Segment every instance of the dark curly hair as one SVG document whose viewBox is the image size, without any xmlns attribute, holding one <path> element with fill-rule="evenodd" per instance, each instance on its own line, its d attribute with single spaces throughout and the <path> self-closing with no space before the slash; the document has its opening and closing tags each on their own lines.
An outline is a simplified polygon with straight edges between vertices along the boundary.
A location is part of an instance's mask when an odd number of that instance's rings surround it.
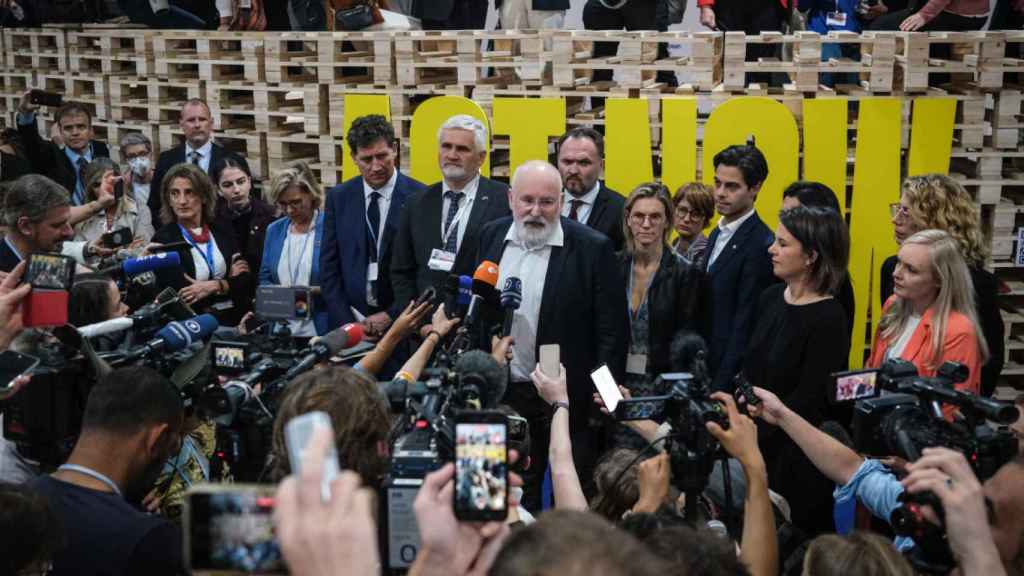
<svg viewBox="0 0 1024 576">
<path fill-rule="evenodd" d="M 50 508 L 45 498 L 26 485 L 18 485 L 0 482 L 0 534 L 4 535 L 5 553 L 0 556 L 0 574 L 17 574 L 30 567 L 49 561 L 62 544 L 62 532 L 59 519 Z"/>
<path fill-rule="evenodd" d="M 390 147 L 394 148 L 396 139 L 393 125 L 382 115 L 372 114 L 359 117 L 354 120 L 347 133 L 346 140 L 351 155 L 355 156 L 360 148 L 365 148 L 373 145 L 383 139 Z"/>
</svg>

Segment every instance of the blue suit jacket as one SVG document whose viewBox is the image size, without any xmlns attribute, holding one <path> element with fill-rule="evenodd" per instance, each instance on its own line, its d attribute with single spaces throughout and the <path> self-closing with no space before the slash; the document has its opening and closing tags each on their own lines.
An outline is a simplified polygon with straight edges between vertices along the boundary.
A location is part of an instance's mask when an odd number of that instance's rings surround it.
<svg viewBox="0 0 1024 576">
<path fill-rule="evenodd" d="M 281 281 L 278 274 L 278 268 L 290 222 L 289 218 L 283 216 L 270 224 L 266 231 L 263 254 L 258 280 L 259 285 L 280 285 Z M 313 297 L 314 324 L 318 335 L 322 335 L 338 325 L 328 323 L 328 313 L 326 304 L 323 297 L 320 258 L 324 233 L 324 213 L 320 212 L 317 217 L 313 247 L 313 258 L 310 279 L 310 286 L 321 286 L 321 296 Z"/>
<path fill-rule="evenodd" d="M 702 332 L 709 349 L 709 374 L 713 379 L 713 389 L 731 391 L 733 378 L 741 370 L 749 337 L 754 327 L 757 303 L 763 290 L 775 281 L 770 257 L 767 252 L 774 239 L 773 234 L 755 212 L 735 233 L 711 267 L 707 264 L 719 235 L 718 227 L 711 233 L 701 266 L 707 272 L 702 292 Z"/>
<path fill-rule="evenodd" d="M 367 271 L 370 256 L 366 214 L 366 205 L 362 177 L 355 177 L 329 190 L 325 202 L 324 242 L 320 253 L 323 295 L 328 307 L 330 326 L 337 326 L 356 321 L 349 307 L 353 307 L 365 315 L 372 313 L 366 301 Z M 389 274 L 393 242 L 397 234 L 400 214 L 409 196 L 425 189 L 425 185 L 399 172 L 383 226 L 378 263 L 377 301 L 380 309 L 385 309 L 392 318 L 396 318 L 402 311 L 394 309 L 394 297 Z"/>
</svg>

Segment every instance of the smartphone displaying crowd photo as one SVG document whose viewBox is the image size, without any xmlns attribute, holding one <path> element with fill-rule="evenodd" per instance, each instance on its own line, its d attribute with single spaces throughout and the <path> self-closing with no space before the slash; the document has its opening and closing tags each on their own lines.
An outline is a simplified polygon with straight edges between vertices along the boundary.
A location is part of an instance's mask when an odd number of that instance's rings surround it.
<svg viewBox="0 0 1024 576">
<path fill-rule="evenodd" d="M 455 429 L 455 476 L 454 507 L 456 518 L 465 521 L 486 521 L 505 520 L 508 512 L 507 500 L 508 496 L 508 421 L 506 416 L 498 412 L 482 411 L 467 411 L 457 415 Z"/>
<path fill-rule="evenodd" d="M 274 536 L 273 516 L 275 487 L 237 484 L 198 485 L 186 493 L 183 519 L 185 531 L 185 557 L 191 573 L 218 574 L 258 573 L 263 574 L 287 574 L 281 551 Z"/>
<path fill-rule="evenodd" d="M 32 289 L 24 304 L 23 317 L 25 327 L 50 327 L 61 326 L 67 323 L 68 314 L 69 290 L 74 278 L 75 266 L 74 260 L 60 254 L 39 253 L 30 255 L 23 282 L 30 284 Z"/>
</svg>

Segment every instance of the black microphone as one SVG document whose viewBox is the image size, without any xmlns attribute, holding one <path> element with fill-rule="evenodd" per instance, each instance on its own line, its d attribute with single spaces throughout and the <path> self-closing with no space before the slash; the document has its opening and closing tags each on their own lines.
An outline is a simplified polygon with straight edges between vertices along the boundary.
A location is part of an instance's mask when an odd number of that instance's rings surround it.
<svg viewBox="0 0 1024 576">
<path fill-rule="evenodd" d="M 501 367 L 491 355 L 481 350 L 470 350 L 460 355 L 452 370 L 459 375 L 460 383 L 460 391 L 470 392 L 471 387 L 475 387 L 479 402 L 479 409 L 493 409 L 497 407 L 504 395 L 507 387 L 507 370 Z"/>
<path fill-rule="evenodd" d="M 511 333 L 515 312 L 520 306 L 522 299 L 522 283 L 520 279 L 516 277 L 508 277 L 506 281 L 500 297 L 501 305 L 505 312 L 504 319 L 502 326 L 501 337 L 508 337 Z"/>
<path fill-rule="evenodd" d="M 325 335 L 317 342 L 309 347 L 304 358 L 285 373 L 283 379 L 287 381 L 310 369 L 319 362 L 345 349 L 356 345 L 362 340 L 363 334 L 362 325 L 355 323 L 349 323 Z"/>
<path fill-rule="evenodd" d="M 445 279 L 444 285 L 442 289 L 442 300 L 447 314 L 450 318 L 454 316 L 454 311 L 456 310 L 459 287 L 459 276 L 455 274 L 449 274 Z"/>
</svg>

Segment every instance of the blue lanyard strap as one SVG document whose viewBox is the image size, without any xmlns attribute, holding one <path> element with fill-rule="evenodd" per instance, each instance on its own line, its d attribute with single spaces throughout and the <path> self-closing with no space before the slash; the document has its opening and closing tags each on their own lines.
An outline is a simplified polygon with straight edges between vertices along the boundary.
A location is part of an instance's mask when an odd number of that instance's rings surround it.
<svg viewBox="0 0 1024 576">
<path fill-rule="evenodd" d="M 67 471 L 73 471 L 93 478 L 109 487 L 113 492 L 119 496 L 121 496 L 121 492 L 116 484 L 108 477 L 92 469 L 83 466 L 72 464 L 64 464 L 59 467 L 58 471 L 62 470 Z"/>
<path fill-rule="evenodd" d="M 208 268 L 210 277 L 211 280 L 215 279 L 215 273 L 213 253 L 213 238 L 212 231 L 209 231 L 209 236 L 206 245 L 206 253 L 204 254 L 193 240 L 190 233 L 180 224 L 178 224 L 185 242 L 192 248 L 199 252 L 203 257 Z"/>
</svg>

